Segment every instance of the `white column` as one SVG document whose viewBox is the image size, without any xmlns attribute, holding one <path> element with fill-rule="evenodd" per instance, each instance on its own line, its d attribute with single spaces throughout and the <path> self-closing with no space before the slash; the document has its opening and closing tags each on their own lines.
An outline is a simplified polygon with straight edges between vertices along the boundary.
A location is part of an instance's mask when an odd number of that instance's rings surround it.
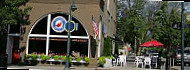
<svg viewBox="0 0 190 70">
<path fill-rule="evenodd" d="M 90 48 L 91 44 L 90 46 L 91 42 L 90 44 L 91 40 L 89 36 L 87 37 L 89 37 L 88 42 L 88 59 L 90 56 Z"/>
<path fill-rule="evenodd" d="M 101 48 L 100 50 L 101 46 L 101 29 L 102 31 L 101 26 L 102 26 L 100 21 L 99 26 L 99 33 L 98 37 L 99 35 L 98 42 L 99 42 L 98 49 L 98 57 L 100 57 L 100 56 Z"/>
<path fill-rule="evenodd" d="M 49 41 L 50 29 L 51 18 L 51 14 L 48 14 L 47 27 L 47 32 L 46 45 L 46 55 L 48 55 L 49 47 Z"/>
<path fill-rule="evenodd" d="M 115 52 L 115 42 L 116 41 L 112 40 L 112 54 L 116 53 Z M 114 36 L 114 38 L 115 38 L 115 37 Z"/>
<path fill-rule="evenodd" d="M 9 34 L 7 37 L 7 43 L 6 50 L 6 54 L 8 54 L 7 59 L 8 59 L 8 63 L 9 65 L 12 61 L 12 39 L 11 41 Z M 8 35 L 10 30 L 10 25 L 8 25 Z"/>
</svg>

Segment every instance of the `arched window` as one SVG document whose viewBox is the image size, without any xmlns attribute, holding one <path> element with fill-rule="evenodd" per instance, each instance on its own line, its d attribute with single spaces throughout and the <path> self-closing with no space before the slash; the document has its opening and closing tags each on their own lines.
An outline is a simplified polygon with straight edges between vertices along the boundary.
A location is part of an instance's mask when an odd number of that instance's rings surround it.
<svg viewBox="0 0 190 70">
<path fill-rule="evenodd" d="M 53 30 L 51 26 L 52 25 L 52 21 L 55 17 L 60 16 L 64 17 L 67 21 L 68 19 L 68 15 L 64 13 L 50 13 L 52 14 L 45 15 L 35 22 L 35 23 L 30 30 L 27 41 L 27 45 L 26 54 L 37 53 L 43 53 L 47 55 L 52 53 L 57 54 L 66 54 L 67 44 L 67 32 L 65 31 L 58 33 Z M 73 21 L 77 24 L 74 26 L 78 27 L 72 32 L 71 33 L 71 37 L 70 35 L 71 41 L 71 52 L 74 51 L 80 52 L 81 55 L 86 55 L 87 57 L 89 50 L 88 51 L 89 43 L 89 36 L 87 31 L 83 25 L 77 18 L 73 17 L 72 16 L 72 21 Z"/>
</svg>

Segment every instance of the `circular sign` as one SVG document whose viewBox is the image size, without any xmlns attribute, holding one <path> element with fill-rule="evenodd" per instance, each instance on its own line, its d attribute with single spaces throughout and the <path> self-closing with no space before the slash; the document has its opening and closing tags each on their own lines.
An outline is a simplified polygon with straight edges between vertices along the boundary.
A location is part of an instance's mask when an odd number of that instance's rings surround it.
<svg viewBox="0 0 190 70">
<path fill-rule="evenodd" d="M 70 28 L 71 26 L 70 32 L 73 32 L 75 29 L 75 22 L 74 21 L 70 21 L 71 23 L 70 24 Z M 69 27 L 69 23 L 70 22 L 66 23 L 66 30 L 68 33 Z"/>
<path fill-rule="evenodd" d="M 51 24 L 52 29 L 56 32 L 63 32 L 65 29 L 65 25 L 67 22 L 65 18 L 61 16 L 58 16 L 54 18 Z"/>
</svg>

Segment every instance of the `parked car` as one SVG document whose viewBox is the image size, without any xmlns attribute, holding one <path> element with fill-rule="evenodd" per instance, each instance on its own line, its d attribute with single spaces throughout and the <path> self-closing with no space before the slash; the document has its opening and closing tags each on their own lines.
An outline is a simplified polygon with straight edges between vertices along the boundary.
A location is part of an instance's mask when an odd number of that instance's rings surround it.
<svg viewBox="0 0 190 70">
<path fill-rule="evenodd" d="M 188 64 L 190 67 L 190 47 L 186 47 L 184 50 L 184 65 Z M 175 65 L 177 65 L 181 64 L 181 50 L 180 48 L 177 52 L 175 60 Z"/>
</svg>

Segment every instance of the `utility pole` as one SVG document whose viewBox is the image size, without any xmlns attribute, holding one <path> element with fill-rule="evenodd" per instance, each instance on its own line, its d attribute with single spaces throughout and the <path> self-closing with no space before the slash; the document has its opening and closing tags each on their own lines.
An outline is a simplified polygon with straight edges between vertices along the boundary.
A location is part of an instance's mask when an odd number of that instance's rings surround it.
<svg viewBox="0 0 190 70">
<path fill-rule="evenodd" d="M 184 9 L 185 11 L 184 6 L 184 2 L 182 2 L 181 5 L 182 8 L 181 13 L 181 70 L 184 70 Z"/>
<path fill-rule="evenodd" d="M 68 21 L 69 25 L 68 34 L 67 45 L 67 49 L 66 60 L 66 64 L 64 70 L 70 70 L 69 65 L 69 59 L 70 45 L 70 39 L 71 31 L 70 33 L 71 27 L 70 25 L 72 24 L 70 24 L 72 20 L 72 11 L 75 11 L 77 9 L 75 5 L 73 4 L 73 0 L 70 0 L 69 14 L 69 18 Z"/>
</svg>

